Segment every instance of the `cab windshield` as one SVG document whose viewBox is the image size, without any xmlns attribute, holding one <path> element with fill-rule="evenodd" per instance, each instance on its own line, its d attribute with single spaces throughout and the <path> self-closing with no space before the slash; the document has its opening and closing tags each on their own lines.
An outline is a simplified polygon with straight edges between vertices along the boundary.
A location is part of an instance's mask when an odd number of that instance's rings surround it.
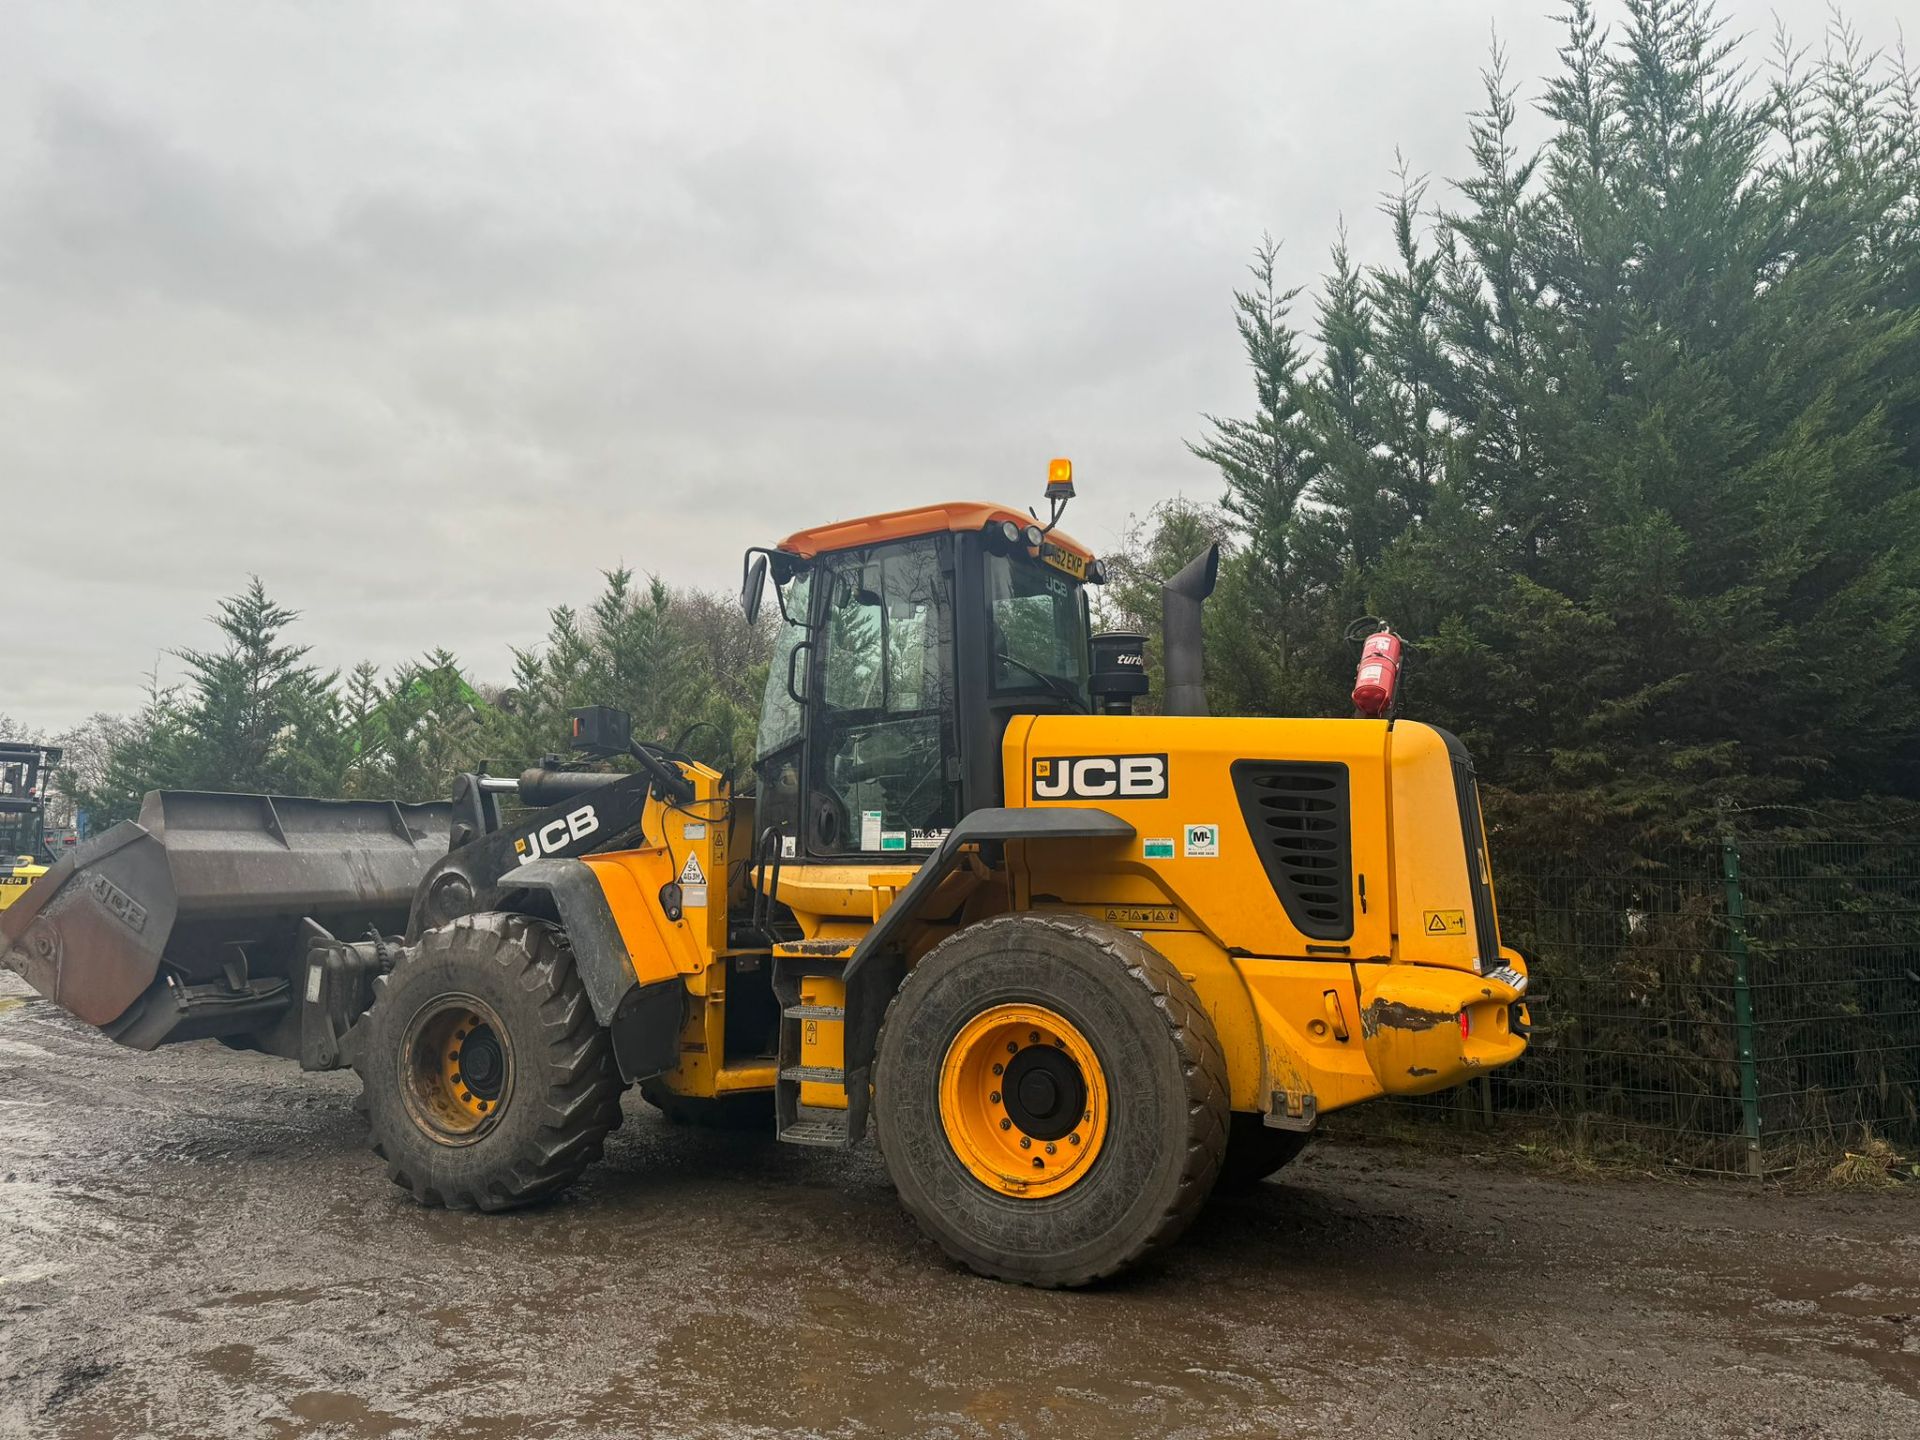
<svg viewBox="0 0 1920 1440">
<path fill-rule="evenodd" d="M 1084 588 L 1068 576 L 1029 556 L 1000 554 L 986 558 L 986 587 L 991 625 L 993 690 L 1000 695 L 1053 694 L 1085 710 L 1091 710 L 1088 683 L 1090 627 Z"/>
</svg>

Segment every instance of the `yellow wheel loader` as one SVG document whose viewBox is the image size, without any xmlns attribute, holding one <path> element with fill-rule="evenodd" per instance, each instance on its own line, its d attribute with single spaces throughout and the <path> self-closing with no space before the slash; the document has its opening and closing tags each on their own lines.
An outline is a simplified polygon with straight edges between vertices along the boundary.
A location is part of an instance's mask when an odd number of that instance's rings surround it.
<svg viewBox="0 0 1920 1440">
<path fill-rule="evenodd" d="M 57 866 L 0 919 L 7 961 L 42 992 L 129 1046 L 209 1037 L 361 1076 L 374 1145 L 395 1181 L 425 1203 L 496 1211 L 554 1195 L 597 1157 L 632 1084 L 677 1121 L 765 1127 L 785 1143 L 847 1148 L 872 1133 L 905 1205 L 944 1251 L 981 1274 L 1041 1286 L 1078 1286 L 1118 1272 L 1184 1230 L 1220 1179 L 1257 1180 L 1293 1158 L 1324 1113 L 1381 1096 L 1437 1091 L 1516 1059 L 1527 1042 L 1526 967 L 1500 940 L 1472 762 L 1447 733 L 1404 719 L 1209 718 L 1201 689 L 1200 605 L 1212 587 L 1218 553 L 1204 554 L 1166 586 L 1166 714 L 1129 713 L 1146 686 L 1140 637 L 1091 634 L 1087 587 L 1105 580 L 1102 562 L 1055 527 L 1073 482 L 1056 462 L 1049 524 L 998 504 L 939 504 L 809 529 L 747 554 L 743 602 L 752 617 L 770 593 L 781 617 L 750 788 L 671 750 L 634 740 L 622 712 L 594 707 L 573 714 L 575 752 L 630 768 L 564 769 L 556 759 L 513 780 L 465 774 L 436 806 L 167 792 Z"/>
<path fill-rule="evenodd" d="M 53 857 L 45 838 L 45 789 L 47 769 L 61 761 L 63 750 L 35 742 L 0 741 L 0 912 L 10 908 L 32 882 L 46 874 Z"/>
</svg>

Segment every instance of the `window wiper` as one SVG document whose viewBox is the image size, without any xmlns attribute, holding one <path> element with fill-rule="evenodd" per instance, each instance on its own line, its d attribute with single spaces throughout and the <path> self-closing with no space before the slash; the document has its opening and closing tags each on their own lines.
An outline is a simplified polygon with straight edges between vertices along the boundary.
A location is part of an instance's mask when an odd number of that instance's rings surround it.
<svg viewBox="0 0 1920 1440">
<path fill-rule="evenodd" d="M 1038 669 L 1002 651 L 997 653 L 997 658 L 1027 673 L 1040 681 L 1057 696 L 1075 707 L 1083 713 L 1091 713 L 1088 707 L 1082 703 L 1078 695 L 1061 679 Z"/>
</svg>

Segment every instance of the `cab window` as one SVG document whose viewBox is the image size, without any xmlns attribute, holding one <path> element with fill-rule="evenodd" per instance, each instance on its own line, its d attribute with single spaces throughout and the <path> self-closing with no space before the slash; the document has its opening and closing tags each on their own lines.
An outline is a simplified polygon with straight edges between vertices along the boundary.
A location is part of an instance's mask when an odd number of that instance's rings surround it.
<svg viewBox="0 0 1920 1440">
<path fill-rule="evenodd" d="M 996 693 L 1053 693 L 1088 709 L 1089 624 L 1083 586 L 1048 566 L 1025 556 L 992 555 L 986 559 L 986 582 L 992 628 L 992 681 Z"/>
</svg>

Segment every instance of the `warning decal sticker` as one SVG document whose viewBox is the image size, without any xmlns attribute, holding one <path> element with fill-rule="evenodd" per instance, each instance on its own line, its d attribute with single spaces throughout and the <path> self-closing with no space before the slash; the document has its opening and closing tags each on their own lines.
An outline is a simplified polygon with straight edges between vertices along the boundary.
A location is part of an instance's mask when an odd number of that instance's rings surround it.
<svg viewBox="0 0 1920 1440">
<path fill-rule="evenodd" d="M 1180 914 L 1176 907 L 1148 905 L 1120 905 L 1104 907 L 1103 920 L 1130 928 L 1155 925 L 1173 925 L 1179 922 Z"/>
<path fill-rule="evenodd" d="M 1428 910 L 1423 913 L 1423 931 L 1429 936 L 1457 936 L 1464 937 L 1467 933 L 1465 910 Z"/>
<path fill-rule="evenodd" d="M 686 861 L 679 873 L 678 882 L 683 886 L 705 884 L 707 878 L 700 864 L 697 853 L 689 853 Z"/>
</svg>

